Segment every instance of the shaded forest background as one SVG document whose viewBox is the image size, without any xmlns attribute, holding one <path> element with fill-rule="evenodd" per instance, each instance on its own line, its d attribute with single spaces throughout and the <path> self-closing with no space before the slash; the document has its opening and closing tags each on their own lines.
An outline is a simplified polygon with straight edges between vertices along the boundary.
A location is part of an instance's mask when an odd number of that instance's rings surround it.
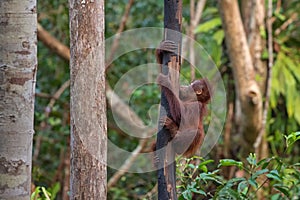
<svg viewBox="0 0 300 200">
<path fill-rule="evenodd" d="M 47 31 L 63 45 L 69 46 L 69 27 L 68 0 L 57 0 L 55 1 L 38 1 L 38 21 L 40 25 L 38 33 L 39 38 L 38 49 L 38 67 L 35 112 L 35 130 L 33 154 L 33 189 L 37 186 L 43 186 L 58 199 L 68 199 L 70 168 L 70 151 L 69 146 L 70 124 L 69 101 L 70 97 L 69 86 L 69 71 L 68 52 L 64 49 L 60 50 L 48 44 L 41 34 Z M 300 23 L 299 19 L 300 3 L 295 0 L 279 1 L 273 1 L 273 51 L 274 61 L 272 71 L 270 102 L 266 124 L 266 134 L 264 138 L 267 148 L 263 157 L 274 157 L 283 159 L 273 165 L 270 160 L 265 163 L 277 169 L 280 162 L 282 166 L 289 166 L 299 162 L 299 142 L 294 144 L 293 148 L 287 149 L 288 135 L 299 137 L 296 131 L 300 130 L 300 50 Z M 217 1 L 213 0 L 205 3 L 202 9 L 195 6 L 194 1 L 183 1 L 183 33 L 189 35 L 202 45 L 211 57 L 221 73 L 227 93 L 227 117 L 224 131 L 219 139 L 218 143 L 206 158 L 208 162 L 198 169 L 204 172 L 213 171 L 219 169 L 218 175 L 222 176 L 222 180 L 216 176 L 212 177 L 218 181 L 238 177 L 240 163 L 228 160 L 230 167 L 226 167 L 226 160 L 218 167 L 219 159 L 232 159 L 246 161 L 248 155 L 252 150 L 242 150 L 243 145 L 239 143 L 236 135 L 240 121 L 235 117 L 237 111 L 235 86 L 232 67 L 225 41 L 225 35 L 220 14 L 217 7 Z M 163 27 L 163 1 L 135 1 L 111 0 L 105 2 L 105 37 L 108 38 L 121 31 L 142 27 Z M 127 173 L 115 175 L 118 171 L 108 168 L 108 199 L 139 199 L 155 197 L 156 176 L 155 172 L 139 174 Z M 107 83 L 112 88 L 122 75 L 135 66 L 142 64 L 155 62 L 154 49 L 144 49 L 132 52 L 114 61 L 107 71 Z M 160 102 L 160 89 L 154 84 L 137 89 L 132 95 L 130 105 L 133 110 L 146 125 L 150 119 L 146 112 L 155 104 Z M 149 151 L 152 140 L 142 141 L 129 136 L 120 129 L 113 120 L 111 111 L 108 103 L 108 136 L 110 140 L 125 150 L 133 151 L 142 144 L 142 152 Z M 180 182 L 199 190 L 188 190 L 188 188 L 181 188 L 187 199 L 193 192 L 201 195 L 200 189 L 191 183 L 193 179 L 186 177 L 200 160 L 195 158 L 195 162 L 185 161 L 192 165 L 182 164 L 180 168 L 188 171 L 179 171 Z M 288 184 L 277 190 L 281 191 L 281 195 L 288 195 L 300 194 L 299 180 L 291 189 Z M 201 190 L 208 194 L 213 194 L 221 184 L 208 182 Z M 278 169 L 278 176 L 282 183 L 290 177 L 286 167 L 282 171 Z M 183 63 L 182 73 L 193 80 L 193 73 L 187 63 Z M 261 61 L 267 64 L 269 56 L 268 50 L 265 43 L 261 56 Z M 200 18 L 195 21 L 195 14 L 191 10 L 203 10 Z M 267 29 L 261 29 L 259 33 L 263 39 L 267 39 Z M 265 190 L 267 194 L 272 194 L 272 183 L 268 183 Z M 247 159 L 251 166 L 256 165 L 252 161 L 256 159 L 253 155 Z M 205 125 L 209 124 L 209 119 L 205 119 Z M 297 177 L 293 178 L 300 180 L 299 172 Z M 259 75 L 256 80 L 263 79 Z M 240 2 L 240 7 L 246 6 Z"/>
</svg>

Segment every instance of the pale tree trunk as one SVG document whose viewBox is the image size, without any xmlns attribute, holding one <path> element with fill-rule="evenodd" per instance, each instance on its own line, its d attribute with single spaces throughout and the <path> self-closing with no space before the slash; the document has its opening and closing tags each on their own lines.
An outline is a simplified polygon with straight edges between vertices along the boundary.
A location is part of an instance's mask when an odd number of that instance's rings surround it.
<svg viewBox="0 0 300 200">
<path fill-rule="evenodd" d="M 240 112 L 237 112 L 235 118 L 238 125 L 240 135 L 239 139 L 242 143 L 242 155 L 246 157 L 249 152 L 254 152 L 254 148 L 253 145 L 261 129 L 262 121 L 262 97 L 259 85 L 256 81 L 255 77 L 256 73 L 254 65 L 241 18 L 237 0 L 219 0 L 219 7 L 222 18 L 223 27 L 224 27 L 226 43 L 234 75 L 237 98 L 237 106 L 240 107 Z"/>
<path fill-rule="evenodd" d="M 19 200 L 26 200 L 30 199 L 31 190 L 31 170 L 32 148 L 32 139 L 34 131 L 33 127 L 34 109 L 34 103 L 35 81 L 37 65 L 37 39 L 36 34 L 37 26 L 36 1 L 32 0 L 1 0 L 0 3 L 0 138 L 0 199 Z"/>
<path fill-rule="evenodd" d="M 70 12 L 70 42 L 71 58 L 70 62 L 71 74 L 71 190 L 70 199 L 106 199 L 107 188 L 106 183 L 106 173 L 107 129 L 105 87 L 104 32 L 104 0 L 86 1 L 81 1 L 69 0 Z"/>
<path fill-rule="evenodd" d="M 256 80 L 263 95 L 264 91 L 265 93 L 266 85 L 267 65 L 266 61 L 263 61 L 261 57 L 264 49 L 266 48 L 266 42 L 263 38 L 261 32 L 265 32 L 265 0 L 241 0 L 241 9 L 244 26 L 248 44 L 255 72 L 256 72 L 257 78 Z"/>
<path fill-rule="evenodd" d="M 195 35 L 194 31 L 196 27 L 199 23 L 206 3 L 206 0 L 201 0 L 197 2 L 196 10 L 195 7 L 195 2 L 196 1 L 192 0 L 190 2 L 190 24 L 188 32 L 189 34 L 190 39 L 189 48 L 189 62 L 191 63 L 195 63 L 195 58 L 194 45 Z M 191 81 L 194 81 L 195 79 L 195 67 L 191 65 Z"/>
<path fill-rule="evenodd" d="M 266 90 L 267 70 L 267 62 L 262 60 L 263 49 L 266 49 L 266 40 L 262 36 L 261 32 L 266 32 L 265 23 L 265 11 L 266 13 L 265 4 L 265 0 L 241 0 L 241 10 L 245 31 L 247 38 L 248 43 L 256 75 L 256 80 L 260 88 L 261 94 L 265 94 Z M 268 146 L 266 138 L 267 137 L 263 137 L 259 147 L 256 151 L 258 158 L 264 158 L 268 156 Z M 263 125 L 262 127 L 264 130 L 265 128 Z"/>
</svg>

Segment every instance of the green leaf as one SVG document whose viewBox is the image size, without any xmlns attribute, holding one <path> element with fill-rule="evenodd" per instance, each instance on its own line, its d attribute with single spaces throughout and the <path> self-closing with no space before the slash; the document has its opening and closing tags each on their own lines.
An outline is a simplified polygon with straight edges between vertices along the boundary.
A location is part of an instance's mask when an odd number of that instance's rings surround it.
<svg viewBox="0 0 300 200">
<path fill-rule="evenodd" d="M 51 117 L 48 119 L 48 123 L 52 126 L 60 125 L 62 122 L 60 118 L 57 118 Z"/>
<path fill-rule="evenodd" d="M 285 78 L 285 82 L 286 98 L 286 103 L 288 116 L 290 117 L 292 116 L 294 112 L 295 102 L 295 94 L 297 94 L 296 86 L 296 82 L 293 76 L 290 72 L 286 67 L 283 67 L 282 70 L 283 73 Z"/>
<path fill-rule="evenodd" d="M 223 166 L 236 166 L 240 169 L 244 168 L 243 167 L 243 163 L 238 161 L 236 161 L 232 159 L 223 159 L 219 161 L 220 163 L 218 166 L 218 167 Z"/>
<path fill-rule="evenodd" d="M 194 31 L 196 33 L 201 33 L 208 32 L 213 29 L 221 25 L 222 24 L 221 19 L 222 18 L 217 17 L 215 18 L 214 18 L 199 25 Z"/>
<path fill-rule="evenodd" d="M 210 175 L 212 174 L 201 173 L 200 176 L 201 179 L 207 181 L 205 180 L 210 180 L 215 181 L 216 179 L 212 176 Z"/>
<path fill-rule="evenodd" d="M 213 181 L 219 184 L 223 184 L 222 181 L 222 179 L 218 176 L 216 174 L 210 173 L 201 173 L 199 176 L 201 180 L 202 180 L 207 183 L 208 180 Z"/>
<path fill-rule="evenodd" d="M 286 140 L 287 150 L 287 152 L 290 152 L 293 144 L 297 141 L 300 140 L 300 132 L 293 132 L 291 133 L 287 136 L 285 136 Z"/>
<path fill-rule="evenodd" d="M 209 164 L 209 163 L 213 163 L 215 161 L 213 160 L 209 159 L 211 160 L 206 160 L 202 162 L 198 165 L 198 167 Z"/>
<path fill-rule="evenodd" d="M 273 81 L 277 81 L 278 83 L 277 87 L 274 87 L 272 84 L 272 89 L 274 89 L 278 95 L 280 92 L 281 94 L 285 94 L 285 85 L 281 83 L 285 83 L 285 78 L 282 72 L 283 67 L 284 69 L 284 64 L 282 60 L 283 60 L 284 54 L 280 52 L 277 57 L 277 59 L 273 67 L 272 74 L 273 74 L 272 83 L 273 85 Z"/>
<path fill-rule="evenodd" d="M 268 172 L 270 170 L 266 169 L 261 169 L 263 170 L 259 170 L 255 172 L 252 176 L 255 180 L 258 176 L 259 176 L 263 174 Z"/>
<path fill-rule="evenodd" d="M 293 132 L 291 133 L 287 136 L 286 137 L 288 144 L 289 145 L 291 145 L 297 141 L 300 140 L 300 132 Z"/>
<path fill-rule="evenodd" d="M 190 190 L 185 190 L 182 194 L 182 196 L 185 198 L 183 199 L 190 200 L 192 199 L 192 194 Z"/>
<path fill-rule="evenodd" d="M 210 15 L 218 13 L 218 9 L 215 7 L 208 7 L 204 10 L 203 15 Z"/>
<path fill-rule="evenodd" d="M 288 116 L 288 117 L 292 117 L 294 113 L 294 104 L 295 106 L 294 96 L 296 92 L 295 88 L 290 86 L 288 86 L 286 90 L 287 90 L 286 97 L 286 105 Z"/>
<path fill-rule="evenodd" d="M 281 177 L 279 175 L 277 170 L 273 170 L 271 171 L 270 172 L 270 173 L 266 175 L 268 178 L 273 179 L 279 181 L 281 181 Z"/>
<path fill-rule="evenodd" d="M 60 190 L 60 184 L 58 181 L 53 187 L 51 193 L 51 200 L 54 200 L 57 194 Z"/>
<path fill-rule="evenodd" d="M 280 193 L 276 193 L 278 194 L 275 194 L 271 196 L 271 200 L 281 200 L 282 198 Z"/>
<path fill-rule="evenodd" d="M 204 165 L 200 166 L 198 166 L 198 169 L 203 171 L 207 173 L 208 172 L 208 168 Z"/>
<path fill-rule="evenodd" d="M 188 167 L 192 169 L 195 169 L 195 165 L 190 163 L 189 165 L 188 163 Z"/>
<path fill-rule="evenodd" d="M 224 32 L 222 29 L 217 31 L 213 34 L 213 38 L 219 46 L 220 45 L 221 45 L 224 39 Z"/>
<path fill-rule="evenodd" d="M 241 193 L 246 194 L 248 190 L 248 183 L 246 180 L 241 182 L 238 184 L 238 192 Z"/>
<path fill-rule="evenodd" d="M 233 178 L 229 180 L 226 184 L 226 187 L 231 188 L 234 186 L 238 185 L 239 182 L 248 181 L 243 177 L 241 178 Z"/>
<path fill-rule="evenodd" d="M 274 12 L 275 17 L 282 21 L 285 21 L 286 19 L 286 17 L 282 14 L 278 12 Z"/>
<path fill-rule="evenodd" d="M 297 65 L 291 58 L 284 54 L 284 59 L 282 60 L 285 65 L 289 70 L 296 78 L 299 82 L 300 80 L 300 69 L 298 65 L 297 67 Z"/>
<path fill-rule="evenodd" d="M 243 181 L 247 180 L 243 177 L 239 177 L 241 178 L 233 178 L 228 181 L 228 183 L 232 184 L 236 184 L 234 183 Z"/>
<path fill-rule="evenodd" d="M 270 104 L 271 108 L 274 108 L 272 109 L 276 108 L 277 105 L 278 95 L 279 92 L 276 91 L 279 86 L 279 84 L 278 79 L 274 78 L 272 80 L 271 90 L 270 97 Z"/>
<path fill-rule="evenodd" d="M 248 181 L 248 183 L 256 189 L 257 187 L 258 189 L 258 184 L 257 183 L 254 179 L 250 178 Z"/>
<path fill-rule="evenodd" d="M 259 28 L 260 34 L 262 37 L 262 38 L 266 39 L 267 37 L 267 35 L 266 30 L 264 25 L 261 25 Z"/>
<path fill-rule="evenodd" d="M 275 184 L 274 187 L 275 188 L 285 195 L 287 197 L 289 197 L 289 188 L 279 185 Z"/>
<path fill-rule="evenodd" d="M 263 59 L 268 59 L 269 57 L 268 50 L 267 49 L 263 49 L 263 51 L 261 57 Z"/>
<path fill-rule="evenodd" d="M 43 193 L 46 199 L 47 200 L 51 200 L 49 196 L 51 196 L 51 194 L 44 188 L 46 187 L 41 187 Z"/>
<path fill-rule="evenodd" d="M 192 192 L 206 196 L 208 195 L 202 190 L 201 189 L 191 188 L 191 190 Z"/>
<path fill-rule="evenodd" d="M 178 198 L 178 200 L 184 200 L 183 194 L 181 194 Z"/>
<path fill-rule="evenodd" d="M 298 123 L 299 125 L 300 123 L 300 106 L 297 106 L 293 109 L 295 109 L 294 115 L 295 119 Z M 295 101 L 295 105 L 300 105 L 300 96 L 298 95 L 297 94 Z"/>
<path fill-rule="evenodd" d="M 210 43 L 211 49 L 211 57 L 217 66 L 219 66 L 221 63 L 222 52 L 222 48 L 220 48 L 220 44 L 219 46 L 216 41 L 212 40 Z"/>
<path fill-rule="evenodd" d="M 227 193 L 232 197 L 235 199 L 240 199 L 239 196 L 239 194 L 234 190 L 230 188 L 227 188 Z"/>
<path fill-rule="evenodd" d="M 247 158 L 248 163 L 251 165 L 256 166 L 257 164 L 256 155 L 252 153 L 250 153 L 250 154 Z"/>
<path fill-rule="evenodd" d="M 37 199 L 38 195 L 40 191 L 40 187 L 38 185 L 35 189 L 35 191 L 31 194 L 31 198 L 29 199 L 33 200 Z"/>
<path fill-rule="evenodd" d="M 257 166 L 262 166 L 262 169 L 264 169 L 271 163 L 269 162 L 273 160 L 273 158 L 267 158 L 260 160 L 257 164 Z"/>
</svg>

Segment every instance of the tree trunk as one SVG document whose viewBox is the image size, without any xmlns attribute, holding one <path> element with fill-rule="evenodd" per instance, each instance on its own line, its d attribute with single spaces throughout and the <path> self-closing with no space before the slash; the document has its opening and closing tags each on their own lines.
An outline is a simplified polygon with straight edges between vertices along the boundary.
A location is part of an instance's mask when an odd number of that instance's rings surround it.
<svg viewBox="0 0 300 200">
<path fill-rule="evenodd" d="M 236 113 L 240 116 L 236 116 L 236 123 L 239 127 L 240 134 L 242 135 L 242 144 L 243 148 L 242 153 L 243 157 L 248 155 L 249 152 L 254 152 L 254 148 L 253 145 L 261 129 L 262 115 L 262 98 L 260 89 L 255 79 L 255 70 L 243 25 L 241 18 L 237 0 L 219 0 L 219 7 L 222 18 L 222 22 L 225 33 L 226 44 L 227 46 L 235 80 L 235 85 L 237 97 L 237 106 L 240 107 L 240 112 Z"/>
<path fill-rule="evenodd" d="M 190 37 L 189 42 L 190 40 L 189 47 L 189 62 L 191 63 L 195 63 L 195 50 L 194 45 L 195 35 L 194 31 L 196 27 L 199 23 L 206 3 L 206 0 L 201 0 L 197 2 L 196 10 L 195 7 L 195 2 L 196 1 L 192 0 L 190 2 L 190 24 L 188 28 L 188 36 Z M 190 68 L 191 72 L 191 76 L 190 80 L 192 81 L 196 80 L 195 77 L 195 67 L 191 65 Z"/>
<path fill-rule="evenodd" d="M 171 40 L 175 42 L 178 46 L 178 51 L 177 55 L 170 53 L 164 52 L 163 56 L 162 65 L 162 73 L 168 75 L 172 84 L 175 89 L 176 90 L 172 92 L 179 92 L 179 79 L 180 63 L 181 41 L 181 31 L 182 9 L 182 0 L 174 0 L 170 1 L 166 0 L 164 2 L 164 40 Z M 175 153 L 172 146 L 169 142 L 171 140 L 171 136 L 168 130 L 164 127 L 159 124 L 158 130 L 156 148 L 157 156 L 159 159 L 158 168 L 158 200 L 177 200 L 176 189 L 176 172 Z M 167 115 L 171 118 L 169 105 L 166 98 L 164 92 L 162 92 L 161 97 L 161 103 L 160 118 Z"/>
<path fill-rule="evenodd" d="M 267 65 L 266 61 L 263 61 L 262 58 L 263 50 L 266 49 L 266 40 L 262 36 L 261 32 L 265 32 L 265 4 L 265 0 L 241 0 L 241 10 L 243 21 L 251 56 L 253 63 L 256 75 L 256 80 L 260 89 L 261 94 L 265 94 L 266 90 L 267 70 Z M 262 158 L 266 158 L 268 155 L 268 144 L 266 138 L 267 137 L 263 137 L 259 147 L 256 151 L 258 159 Z M 262 129 L 265 129 L 264 125 L 262 125 Z"/>
<path fill-rule="evenodd" d="M 262 31 L 265 31 L 265 0 L 241 0 L 241 9 L 244 26 L 245 32 L 247 39 L 248 45 L 250 50 L 251 58 L 253 62 L 254 69 L 256 74 L 259 78 L 256 79 L 260 88 L 262 94 L 264 94 L 266 85 L 267 66 L 265 61 L 263 61 L 261 57 L 264 49 L 266 48 L 266 42 L 263 38 L 261 34 Z"/>
<path fill-rule="evenodd" d="M 0 94 L 0 186 L 0 199 L 19 200 L 26 200 L 30 199 L 31 190 L 31 171 L 32 149 L 32 139 L 34 131 L 33 127 L 34 111 L 34 103 L 35 81 L 37 66 L 37 39 L 36 34 L 37 26 L 36 1 L 32 0 L 25 0 L 21 1 L 15 0 L 2 0 L 0 3 Z"/>
<path fill-rule="evenodd" d="M 78 1 L 70 0 L 70 40 L 71 58 L 70 62 L 71 74 L 71 190 L 70 199 L 106 199 L 107 188 L 106 183 L 107 174 L 106 170 L 107 148 L 107 128 L 105 88 L 104 31 L 104 0 L 86 1 Z"/>
</svg>

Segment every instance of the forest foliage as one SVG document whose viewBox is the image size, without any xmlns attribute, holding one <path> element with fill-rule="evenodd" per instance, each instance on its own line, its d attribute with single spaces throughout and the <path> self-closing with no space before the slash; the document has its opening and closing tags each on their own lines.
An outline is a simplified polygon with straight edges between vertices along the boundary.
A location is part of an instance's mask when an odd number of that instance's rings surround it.
<svg viewBox="0 0 300 200">
<path fill-rule="evenodd" d="M 270 103 L 267 120 L 267 139 L 270 153 L 268 158 L 257 160 L 255 154 L 251 154 L 241 162 L 237 155 L 226 158 L 222 153 L 224 146 L 224 139 L 222 135 L 218 143 L 206 158 L 195 157 L 188 160 L 183 160 L 179 157 L 177 171 L 179 199 L 191 199 L 195 195 L 210 198 L 221 199 L 229 196 L 233 199 L 254 199 L 257 191 L 262 189 L 270 199 L 291 199 L 300 195 L 300 175 L 299 171 L 300 155 L 299 141 L 300 117 L 300 25 L 299 17 L 300 3 L 296 0 L 287 1 L 273 1 L 273 28 L 274 62 L 272 76 Z M 38 66 L 35 111 L 35 131 L 33 151 L 33 172 L 32 179 L 35 189 L 31 199 L 49 199 L 63 199 L 69 187 L 69 155 L 70 117 L 69 104 L 70 94 L 69 89 L 62 87 L 69 81 L 69 63 L 57 55 L 40 41 L 38 47 Z M 235 95 L 233 77 L 224 38 L 224 32 L 222 28 L 221 17 L 216 6 L 217 1 L 207 1 L 199 24 L 194 31 L 196 41 L 201 44 L 210 56 L 220 71 L 226 89 L 228 105 L 234 102 Z M 54 1 L 38 1 L 38 21 L 41 25 L 45 29 L 62 43 L 69 47 L 68 0 L 56 0 Z M 156 172 L 150 172 L 141 174 L 125 173 L 116 184 L 108 189 L 108 199 L 147 199 L 151 196 L 155 197 Z M 147 0 L 149 1 L 134 1 L 126 21 L 125 30 L 143 27 L 163 27 L 163 1 Z M 139 64 L 155 62 L 154 49 L 142 49 L 130 53 L 114 61 L 107 72 L 107 82 L 112 88 L 123 74 Z M 130 106 L 143 121 L 146 125 L 151 119 L 147 113 L 153 104 L 160 103 L 160 91 L 155 83 L 136 89 L 131 97 Z M 128 1 L 122 0 L 110 0 L 105 2 L 105 37 L 108 38 L 116 34 Z M 126 150 L 133 151 L 140 142 L 137 138 L 127 136 L 119 129 L 114 120 L 108 107 L 108 136 L 111 141 Z M 190 1 L 183 0 L 183 33 L 187 33 L 190 19 L 189 6 Z M 230 169 L 244 172 L 243 176 L 223 176 Z M 190 69 L 188 63 L 183 63 L 182 70 L 186 77 L 190 77 Z M 115 174 L 116 170 L 108 168 L 108 180 Z M 267 61 L 268 53 L 266 48 L 261 56 Z M 266 33 L 262 30 L 261 35 L 266 39 Z M 263 180 L 269 184 L 262 187 Z M 157 115 L 157 111 L 153 111 L 152 115 Z M 210 119 L 205 119 L 206 126 Z"/>
</svg>

